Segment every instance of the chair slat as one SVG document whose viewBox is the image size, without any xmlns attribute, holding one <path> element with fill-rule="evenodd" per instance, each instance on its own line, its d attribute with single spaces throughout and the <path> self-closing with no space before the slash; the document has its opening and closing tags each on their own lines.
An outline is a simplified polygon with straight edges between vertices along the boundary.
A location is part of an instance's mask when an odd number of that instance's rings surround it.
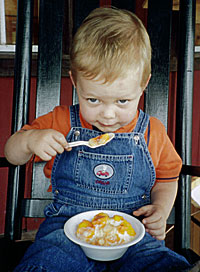
<svg viewBox="0 0 200 272">
<path fill-rule="evenodd" d="M 44 216 L 44 208 L 53 201 L 51 200 L 53 199 L 27 199 L 27 198 L 22 201 L 22 213 L 23 217 L 34 218 L 43 218 Z"/>
</svg>

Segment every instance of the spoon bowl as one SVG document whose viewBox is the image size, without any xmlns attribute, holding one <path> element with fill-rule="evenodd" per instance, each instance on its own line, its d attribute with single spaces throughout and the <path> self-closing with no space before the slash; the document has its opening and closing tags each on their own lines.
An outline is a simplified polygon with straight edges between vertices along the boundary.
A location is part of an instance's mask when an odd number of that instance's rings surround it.
<svg viewBox="0 0 200 272">
<path fill-rule="evenodd" d="M 83 145 L 87 146 L 91 148 L 96 148 L 104 145 L 111 141 L 115 136 L 115 134 L 113 133 L 107 133 L 103 134 L 97 137 L 89 139 L 88 141 L 80 141 L 72 142 L 68 143 L 68 147 L 74 147 L 78 146 Z"/>
</svg>

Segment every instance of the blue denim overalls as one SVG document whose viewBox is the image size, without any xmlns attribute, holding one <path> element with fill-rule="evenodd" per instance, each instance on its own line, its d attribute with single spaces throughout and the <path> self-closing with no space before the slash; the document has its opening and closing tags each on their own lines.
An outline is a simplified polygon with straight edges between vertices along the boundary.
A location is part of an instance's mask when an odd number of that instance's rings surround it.
<svg viewBox="0 0 200 272">
<path fill-rule="evenodd" d="M 80 247 L 68 240 L 63 231 L 63 226 L 68 218 L 78 213 L 89 210 L 100 209 L 108 209 L 122 211 L 130 214 L 140 207 L 150 203 L 150 193 L 155 181 L 155 170 L 144 136 L 147 127 L 150 128 L 148 115 L 141 111 L 135 128 L 132 133 L 115 134 L 115 138 L 105 146 L 94 149 L 84 146 L 80 146 L 56 156 L 52 171 L 52 186 L 54 197 L 54 202 L 47 207 L 45 211 L 46 219 L 41 225 L 37 235 L 35 243 L 30 247 L 16 271 L 46 271 L 51 272 L 78 271 L 138 271 L 186 271 L 190 267 L 187 261 L 181 256 L 171 251 L 164 246 L 164 242 L 158 241 L 146 233 L 144 238 L 137 244 L 129 248 L 123 257 L 118 260 L 110 262 L 97 262 L 86 258 Z M 82 128 L 79 116 L 79 105 L 70 107 L 71 125 L 71 129 L 67 137 L 67 142 L 83 140 L 87 141 L 90 138 L 99 136 L 103 132 Z"/>
</svg>

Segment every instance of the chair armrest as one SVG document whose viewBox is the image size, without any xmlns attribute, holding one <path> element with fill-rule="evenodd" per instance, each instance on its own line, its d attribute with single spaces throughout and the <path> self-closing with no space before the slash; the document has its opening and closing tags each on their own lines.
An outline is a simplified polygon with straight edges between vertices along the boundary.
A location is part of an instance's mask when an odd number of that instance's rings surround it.
<svg viewBox="0 0 200 272">
<path fill-rule="evenodd" d="M 183 165 L 181 170 L 181 174 L 186 175 L 196 176 L 200 177 L 200 166 L 184 165 Z"/>
<path fill-rule="evenodd" d="M 0 168 L 7 167 L 16 167 L 16 165 L 14 165 L 8 162 L 6 158 L 4 157 L 0 157 Z"/>
</svg>

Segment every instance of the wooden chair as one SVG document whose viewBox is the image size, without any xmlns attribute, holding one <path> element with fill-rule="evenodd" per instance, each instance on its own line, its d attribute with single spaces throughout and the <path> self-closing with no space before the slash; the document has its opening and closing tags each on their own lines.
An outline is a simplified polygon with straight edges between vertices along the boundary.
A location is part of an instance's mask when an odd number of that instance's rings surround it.
<svg viewBox="0 0 200 272">
<path fill-rule="evenodd" d="M 43 163 L 33 164 L 33 171 L 32 197 L 24 199 L 25 176 L 26 166 L 14 166 L 8 163 L 5 158 L 0 158 L 0 167 L 9 167 L 9 174 L 6 216 L 5 237 L 0 242 L 2 257 L 1 264 L 5 266 L 5 271 L 12 271 L 13 268 L 19 261 L 27 247 L 32 242 L 20 242 L 22 229 L 22 217 L 43 217 L 43 211 L 45 206 L 52 201 L 51 193 L 46 192 L 45 178 L 42 171 Z M 41 115 L 53 109 L 60 101 L 60 90 L 62 55 L 62 33 L 64 18 L 64 0 L 55 1 L 49 0 L 40 0 L 40 13 L 38 59 L 37 94 L 36 107 L 36 117 Z M 152 42 L 153 52 L 152 67 L 154 75 L 150 83 L 145 99 L 145 111 L 159 118 L 167 127 L 168 99 L 169 66 L 172 1 L 156 1 L 149 0 L 148 15 L 148 29 Z M 192 86 L 187 84 L 183 85 L 179 84 L 177 123 L 180 125 L 177 130 L 177 138 L 181 145 L 177 147 L 179 153 L 182 157 L 184 166 L 180 177 L 178 199 L 177 197 L 175 217 L 170 219 L 173 224 L 175 219 L 175 250 L 183 254 L 187 255 L 191 262 L 195 262 L 199 258 L 195 254 L 191 254 L 190 247 L 190 180 L 189 176 L 193 175 L 200 176 L 200 167 L 190 166 L 191 162 L 191 156 L 190 152 L 191 142 L 191 105 L 189 102 L 189 108 L 184 103 L 184 97 L 188 92 L 192 94 Z M 12 133 L 20 129 L 22 125 L 28 122 L 28 111 L 30 88 L 32 31 L 33 4 L 33 0 L 19 0 L 18 17 L 15 72 L 14 101 Z M 191 50 L 189 50 L 189 45 L 185 43 L 185 47 L 180 51 L 183 51 L 184 67 L 180 67 L 179 78 L 183 77 L 186 84 L 192 77 L 186 71 L 189 64 L 189 59 L 193 59 Z M 184 27 L 193 29 L 194 25 L 193 16 L 193 1 L 189 1 L 189 5 L 181 9 Z M 79 6 L 75 7 L 75 28 L 77 28 L 81 20 L 86 14 L 80 10 L 81 1 L 77 1 Z M 90 6 L 88 1 L 83 1 L 88 3 L 87 7 L 91 9 L 95 8 L 94 3 Z M 190 58 L 185 58 L 186 51 L 191 53 Z M 10 256 L 15 256 L 15 260 L 11 263 Z M 184 31 L 184 35 L 191 33 Z M 185 114 L 189 110 L 189 117 Z M 115 1 L 120 6 L 119 1 Z M 5 259 L 7 255 L 10 259 Z"/>
<path fill-rule="evenodd" d="M 179 188 L 175 208 L 176 212 L 172 214 L 168 221 L 170 223 L 175 222 L 175 236 L 174 247 L 177 252 L 181 253 L 190 248 L 190 232 L 191 212 L 190 208 L 191 198 L 191 175 L 199 175 L 198 168 L 191 167 L 192 116 L 193 81 L 194 51 L 194 41 L 195 13 L 194 4 L 190 1 L 180 1 L 180 17 L 179 28 L 180 37 L 177 71 L 177 90 L 176 113 L 176 148 L 183 161 L 183 167 L 179 181 Z M 148 3 L 148 30 L 152 45 L 152 69 L 153 77 L 149 84 L 145 99 L 145 111 L 161 120 L 167 129 L 168 119 L 169 84 L 170 58 L 172 7 L 172 1 L 166 1 L 162 2 L 150 0 Z"/>
</svg>

